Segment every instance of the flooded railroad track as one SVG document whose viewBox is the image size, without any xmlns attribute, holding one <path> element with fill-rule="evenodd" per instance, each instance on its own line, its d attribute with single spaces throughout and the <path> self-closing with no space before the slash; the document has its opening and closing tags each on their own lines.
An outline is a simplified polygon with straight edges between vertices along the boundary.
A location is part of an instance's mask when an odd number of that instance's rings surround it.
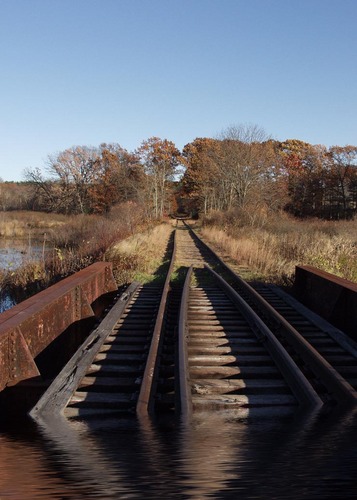
<svg viewBox="0 0 357 500">
<path fill-rule="evenodd" d="M 356 344 L 340 332 L 312 316 L 280 290 L 259 285 L 254 288 L 246 283 L 238 276 L 184 224 L 179 223 L 175 233 L 173 252 L 165 283 L 161 286 L 133 283 L 114 305 L 102 322 L 91 334 L 42 397 L 30 414 L 34 417 L 61 413 L 70 418 L 81 418 L 109 414 L 146 416 L 150 414 L 181 415 L 187 420 L 193 412 L 212 411 L 233 411 L 240 417 L 290 414 L 300 408 L 319 408 L 324 405 L 355 405 L 357 380 Z M 184 285 L 179 277 L 186 277 Z"/>
<path fill-rule="evenodd" d="M 160 298 L 162 291 L 162 287 L 146 285 L 139 287 L 125 309 L 123 314 L 106 339 L 74 394 L 69 401 L 64 412 L 65 416 L 82 416 L 101 411 L 131 412 L 135 410 L 138 400 L 140 386 L 143 376 L 158 309 L 160 304 Z"/>
<path fill-rule="evenodd" d="M 228 288 L 207 269 L 195 271 L 194 281 L 198 284 L 193 287 L 186 281 L 183 299 L 187 302 L 180 318 L 180 372 L 182 376 L 182 385 L 187 387 L 182 392 L 182 397 L 187 398 L 181 405 L 187 416 L 196 411 L 227 410 L 237 410 L 240 417 L 289 413 L 296 410 L 298 405 L 320 404 L 318 396 L 292 360 L 261 321 L 250 308 L 233 290 Z"/>
</svg>

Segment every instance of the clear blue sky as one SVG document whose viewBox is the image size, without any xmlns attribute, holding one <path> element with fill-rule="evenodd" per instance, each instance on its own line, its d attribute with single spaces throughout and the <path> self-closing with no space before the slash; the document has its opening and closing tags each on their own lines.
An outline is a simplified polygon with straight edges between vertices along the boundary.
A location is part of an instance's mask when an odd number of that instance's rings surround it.
<svg viewBox="0 0 357 500">
<path fill-rule="evenodd" d="M 142 141 L 154 135 L 171 140 L 180 148 L 197 137 L 215 137 L 232 124 L 257 124 L 275 139 L 297 138 L 314 144 L 343 145 L 357 143 L 357 0 L 0 0 L 0 177 L 5 180 L 22 180 L 24 168 L 44 167 L 47 156 L 75 145 L 97 146 L 102 142 L 115 142 L 132 152 Z"/>
</svg>

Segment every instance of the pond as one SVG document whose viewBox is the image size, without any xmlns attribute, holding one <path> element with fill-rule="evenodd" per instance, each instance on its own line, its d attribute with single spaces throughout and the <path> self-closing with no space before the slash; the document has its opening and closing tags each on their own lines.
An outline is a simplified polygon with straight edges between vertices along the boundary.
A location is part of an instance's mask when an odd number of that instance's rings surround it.
<svg viewBox="0 0 357 500">
<path fill-rule="evenodd" d="M 42 242 L 38 241 L 16 240 L 0 239 L 0 269 L 6 270 L 11 269 L 15 269 L 27 262 L 35 260 L 39 260 L 43 258 L 46 248 Z"/>
<path fill-rule="evenodd" d="M 34 240 L 12 239 L 0 239 L 0 271 L 10 271 L 15 269 L 28 262 L 42 260 L 47 250 L 44 242 Z M 6 294 L 2 293 L 0 287 L 0 313 L 10 308 L 15 305 L 14 300 Z"/>
</svg>

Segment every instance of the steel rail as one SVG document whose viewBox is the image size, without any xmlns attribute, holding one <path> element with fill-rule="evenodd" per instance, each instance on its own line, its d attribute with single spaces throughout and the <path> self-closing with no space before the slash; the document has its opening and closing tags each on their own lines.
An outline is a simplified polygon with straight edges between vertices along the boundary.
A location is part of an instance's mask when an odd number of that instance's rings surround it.
<svg viewBox="0 0 357 500">
<path fill-rule="evenodd" d="M 320 408 L 323 404 L 321 399 L 294 361 L 267 326 L 243 298 L 217 273 L 207 265 L 204 266 L 214 277 L 217 283 L 223 291 L 227 294 L 242 313 L 251 327 L 259 342 L 265 346 L 297 399 L 300 405 L 311 408 Z"/>
<path fill-rule="evenodd" d="M 241 278 L 204 242 L 198 236 L 188 224 L 184 222 L 195 239 L 199 242 L 216 258 L 219 263 L 233 278 L 253 299 L 259 308 L 266 314 L 276 322 L 274 330 L 282 334 L 307 365 L 310 369 L 336 401 L 343 405 L 357 405 L 357 393 L 354 389 L 331 365 L 305 338 L 252 287 L 245 281 Z"/>
<path fill-rule="evenodd" d="M 192 264 L 187 273 L 184 284 L 181 300 L 179 316 L 178 331 L 178 389 L 179 395 L 178 406 L 182 421 L 185 425 L 190 419 L 192 414 L 192 399 L 191 390 L 189 386 L 189 378 L 188 355 L 187 343 L 188 337 L 188 303 L 191 277 L 193 268 Z"/>
<path fill-rule="evenodd" d="M 168 294 L 170 289 L 170 281 L 176 257 L 176 230 L 174 230 L 174 235 L 173 250 L 169 267 L 167 273 L 159 307 L 149 351 L 143 376 L 136 407 L 136 412 L 139 417 L 143 417 L 153 413 L 154 400 L 157 383 L 159 368 L 159 361 L 161 353 L 163 338 L 162 331 L 163 327 L 163 323 L 166 307 Z"/>
</svg>

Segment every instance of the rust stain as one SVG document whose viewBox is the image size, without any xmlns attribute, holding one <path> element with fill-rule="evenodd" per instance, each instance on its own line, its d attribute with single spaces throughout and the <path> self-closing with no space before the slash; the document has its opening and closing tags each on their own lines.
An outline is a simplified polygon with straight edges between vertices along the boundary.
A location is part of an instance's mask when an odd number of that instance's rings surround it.
<svg viewBox="0 0 357 500">
<path fill-rule="evenodd" d="M 22 380 L 40 375 L 34 358 L 75 321 L 94 316 L 91 304 L 97 299 L 106 293 L 117 289 L 112 273 L 111 264 L 106 262 L 98 262 L 37 294 L 0 315 L 0 392 L 5 386 L 13 385 Z"/>
</svg>

